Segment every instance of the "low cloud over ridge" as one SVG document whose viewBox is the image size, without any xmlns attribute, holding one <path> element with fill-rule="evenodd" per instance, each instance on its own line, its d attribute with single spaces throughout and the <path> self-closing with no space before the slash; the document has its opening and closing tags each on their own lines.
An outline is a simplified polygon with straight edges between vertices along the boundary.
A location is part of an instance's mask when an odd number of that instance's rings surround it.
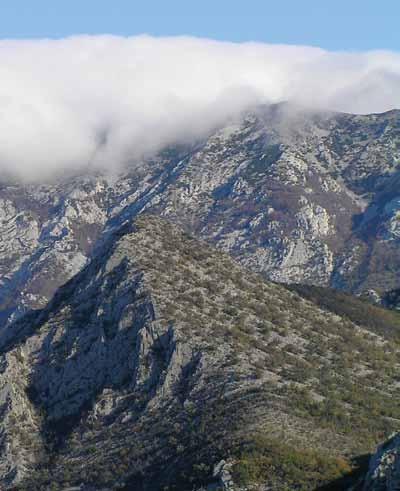
<svg viewBox="0 0 400 491">
<path fill-rule="evenodd" d="M 60 40 L 0 41 L 0 171 L 28 178 L 42 177 L 61 170 L 83 168 L 90 162 L 100 167 L 113 168 L 126 161 L 127 156 L 137 158 L 166 144 L 199 136 L 216 124 L 252 104 L 288 100 L 307 106 L 357 113 L 379 112 L 400 107 L 400 54 L 382 51 L 359 53 L 328 52 L 318 48 L 254 43 L 237 44 L 185 37 L 156 38 L 145 36 L 127 38 L 108 36 L 80 36 Z"/>
</svg>

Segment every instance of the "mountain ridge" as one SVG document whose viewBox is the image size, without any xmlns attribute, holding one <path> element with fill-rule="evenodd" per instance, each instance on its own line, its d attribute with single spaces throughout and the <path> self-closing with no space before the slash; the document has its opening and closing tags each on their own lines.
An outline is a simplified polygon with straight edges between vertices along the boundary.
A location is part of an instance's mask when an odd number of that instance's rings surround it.
<svg viewBox="0 0 400 491">
<path fill-rule="evenodd" d="M 144 210 L 160 214 L 232 255 L 246 267 L 264 274 L 267 278 L 284 283 L 305 283 L 332 287 L 358 294 L 373 290 L 380 296 L 400 285 L 398 273 L 400 233 L 398 229 L 400 208 L 398 195 L 400 132 L 400 111 L 391 111 L 378 115 L 354 115 L 296 110 L 291 112 L 287 105 L 260 108 L 231 122 L 196 144 L 167 149 L 153 158 L 133 163 L 121 175 L 110 180 L 101 175 L 75 176 L 58 183 L 37 185 L 2 184 L 0 191 L 1 240 L 0 245 L 0 303 L 3 319 L 14 318 L 28 309 L 44 307 L 58 287 L 79 271 L 89 261 L 96 243 Z"/>
<path fill-rule="evenodd" d="M 28 314 L 0 332 L 1 359 L 0 394 L 2 416 L 0 481 L 6 489 L 55 489 L 83 485 L 85 489 L 191 489 L 212 482 L 212 467 L 225 458 L 232 464 L 232 476 L 238 483 L 267 481 L 273 490 L 289 484 L 306 490 L 339 478 L 352 470 L 352 458 L 369 449 L 396 427 L 400 414 L 391 400 L 399 391 L 391 377 L 399 362 L 399 350 L 390 328 L 383 334 L 324 310 L 281 285 L 266 282 L 258 275 L 245 271 L 225 254 L 197 240 L 174 225 L 154 215 L 144 214 L 118 231 L 86 267 L 58 291 L 46 309 Z M 283 459 L 292 454 L 294 468 L 282 466 L 283 474 L 272 472 L 271 452 Z"/>
</svg>

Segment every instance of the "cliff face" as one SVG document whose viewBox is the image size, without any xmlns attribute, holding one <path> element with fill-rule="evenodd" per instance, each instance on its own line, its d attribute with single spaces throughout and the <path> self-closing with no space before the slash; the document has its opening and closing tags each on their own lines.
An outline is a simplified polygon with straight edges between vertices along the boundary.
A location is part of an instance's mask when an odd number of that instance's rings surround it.
<svg viewBox="0 0 400 491">
<path fill-rule="evenodd" d="M 381 300 L 381 303 L 387 308 L 395 310 L 400 311 L 400 289 L 396 289 L 386 293 Z"/>
<path fill-rule="evenodd" d="M 376 452 L 371 458 L 367 475 L 364 482 L 363 491 L 394 491 L 400 488 L 400 462 L 399 458 L 400 442 L 400 438 L 399 434 L 395 434 L 388 440 L 377 448 Z"/>
<path fill-rule="evenodd" d="M 275 490 L 302 485 L 309 490 L 349 472 L 351 457 L 369 449 L 385 432 L 393 430 L 400 418 L 398 407 L 393 403 L 399 391 L 390 374 L 398 368 L 399 353 L 395 344 L 397 315 L 386 321 L 384 333 L 370 325 L 344 319 L 336 312 L 322 308 L 277 284 L 264 282 L 259 276 L 245 271 L 226 255 L 194 239 L 175 226 L 155 216 L 142 215 L 135 223 L 128 223 L 99 248 L 91 262 L 58 291 L 46 308 L 31 312 L 0 331 L 1 368 L 0 379 L 0 481 L 2 489 L 34 490 L 59 489 L 82 485 L 86 489 L 189 489 L 218 483 L 226 470 L 238 487 L 253 483 Z M 278 471 L 272 456 L 295 464 Z M 385 312 L 377 309 L 370 315 L 378 318 Z"/>
<path fill-rule="evenodd" d="M 155 158 L 133 164 L 121 175 L 112 178 L 99 175 L 68 177 L 57 184 L 25 185 L 3 182 L 0 191 L 0 304 L 2 321 L 13 314 L 18 315 L 28 309 L 43 307 L 58 287 L 80 270 L 92 255 L 95 244 L 121 225 L 146 209 L 169 218 L 193 233 L 231 254 L 247 267 L 279 282 L 307 283 L 333 287 L 357 293 L 373 290 L 380 294 L 399 287 L 399 184 L 400 112 L 392 111 L 384 114 L 361 116 L 327 113 L 310 113 L 284 104 L 260 109 L 226 125 L 195 145 L 167 149 Z"/>
</svg>

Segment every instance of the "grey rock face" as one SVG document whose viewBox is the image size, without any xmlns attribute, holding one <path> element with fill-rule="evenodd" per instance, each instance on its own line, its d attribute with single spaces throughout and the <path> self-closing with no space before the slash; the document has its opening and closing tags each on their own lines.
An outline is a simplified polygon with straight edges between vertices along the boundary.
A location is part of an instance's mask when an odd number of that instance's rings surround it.
<svg viewBox="0 0 400 491">
<path fill-rule="evenodd" d="M 371 459 L 368 472 L 363 489 L 363 491 L 397 491 L 400 487 L 400 438 L 399 434 L 396 434 L 386 442 L 380 445 Z"/>
<path fill-rule="evenodd" d="M 391 309 L 400 311 L 400 289 L 397 289 L 387 292 L 381 300 L 381 303 L 386 307 Z"/>
<path fill-rule="evenodd" d="M 191 146 L 166 150 L 155 158 L 133 164 L 120 175 L 112 178 L 99 175 L 67 177 L 64 182 L 44 185 L 22 185 L 3 183 L 0 192 L 0 302 L 2 319 L 14 318 L 28 309 L 43 307 L 57 289 L 85 265 L 98 244 L 123 223 L 145 210 L 164 216 L 237 258 L 245 266 L 275 281 L 305 283 L 334 287 L 357 293 L 373 290 L 380 294 L 400 286 L 398 271 L 400 262 L 398 223 L 399 213 L 400 112 L 392 111 L 384 114 L 363 116 L 327 113 L 312 113 L 283 105 L 259 109 L 217 130 L 203 141 Z"/>
<path fill-rule="evenodd" d="M 213 472 L 213 476 L 216 480 L 216 484 L 214 489 L 220 489 L 229 491 L 234 489 L 235 487 L 231 474 L 230 469 L 231 466 L 222 460 L 215 466 Z"/>
</svg>

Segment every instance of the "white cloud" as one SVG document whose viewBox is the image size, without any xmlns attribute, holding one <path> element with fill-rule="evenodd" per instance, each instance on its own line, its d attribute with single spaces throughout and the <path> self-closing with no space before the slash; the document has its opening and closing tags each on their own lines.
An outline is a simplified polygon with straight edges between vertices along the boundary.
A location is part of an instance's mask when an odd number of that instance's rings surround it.
<svg viewBox="0 0 400 491">
<path fill-rule="evenodd" d="M 400 106 L 400 54 L 390 52 L 334 53 L 311 47 L 274 45 L 255 43 L 236 44 L 184 37 L 156 38 L 145 36 L 126 38 L 107 36 L 81 36 L 59 40 L 22 41 L 0 40 L 0 170 L 28 178 L 45 176 L 55 171 L 85 167 L 102 141 L 101 149 L 96 153 L 95 164 L 112 168 L 126 161 L 127 157 L 136 158 L 165 144 L 200 135 L 222 120 L 254 103 L 287 100 L 310 106 L 358 113 L 379 112 Z"/>
</svg>

